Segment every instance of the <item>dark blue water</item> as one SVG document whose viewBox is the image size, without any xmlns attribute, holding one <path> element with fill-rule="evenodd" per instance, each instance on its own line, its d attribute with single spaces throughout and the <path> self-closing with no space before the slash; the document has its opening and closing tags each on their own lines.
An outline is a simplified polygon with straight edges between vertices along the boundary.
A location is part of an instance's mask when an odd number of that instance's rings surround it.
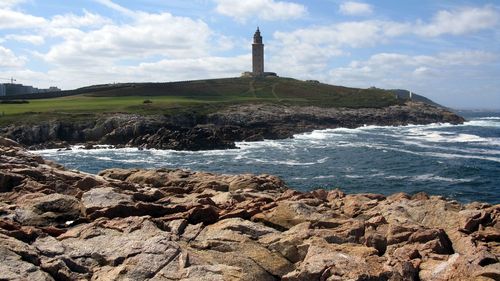
<svg viewBox="0 0 500 281">
<path fill-rule="evenodd" d="M 489 116 L 473 116 L 463 125 L 436 124 L 399 127 L 385 127 L 371 126 L 354 129 L 336 129 L 324 130 L 298 135 L 293 139 L 244 143 L 238 143 L 240 149 L 193 152 L 163 151 L 155 150 L 140 151 L 136 149 L 108 149 L 86 150 L 76 148 L 71 151 L 44 150 L 37 153 L 72 168 L 92 173 L 112 167 L 129 168 L 135 167 L 144 168 L 166 167 L 171 168 L 184 168 L 222 173 L 266 173 L 281 176 L 291 187 L 301 190 L 338 187 L 348 193 L 368 192 L 390 194 L 401 191 L 411 193 L 423 191 L 431 194 L 440 195 L 463 202 L 480 201 L 496 204 L 500 203 L 500 113 L 490 113 Z"/>
</svg>

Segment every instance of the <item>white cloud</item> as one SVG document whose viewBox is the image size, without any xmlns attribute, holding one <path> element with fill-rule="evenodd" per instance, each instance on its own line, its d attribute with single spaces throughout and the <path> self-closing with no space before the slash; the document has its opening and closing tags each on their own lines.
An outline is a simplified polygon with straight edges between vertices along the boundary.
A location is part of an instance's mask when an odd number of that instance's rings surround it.
<svg viewBox="0 0 500 281">
<path fill-rule="evenodd" d="M 249 70 L 251 58 L 249 54 L 235 57 L 210 57 L 192 58 L 166 59 L 154 62 L 127 66 L 112 64 L 105 68 L 99 65 L 91 65 L 85 68 L 73 67 L 58 67 L 49 71 L 48 74 L 38 73 L 39 78 L 35 77 L 29 77 L 35 81 L 40 81 L 38 85 L 45 87 L 52 85 L 56 85 L 65 89 L 70 89 L 93 84 L 99 84 L 119 82 L 161 82 L 191 80 L 206 78 L 237 77 L 241 72 Z M 14 72 L 13 74 L 4 74 L 5 78 L 9 75 L 17 75 L 21 78 L 21 73 Z M 64 77 L 72 77 L 68 80 Z M 50 79 L 44 82 L 43 79 Z"/>
<path fill-rule="evenodd" d="M 204 22 L 182 17 L 176 17 L 168 13 L 155 14 L 137 13 L 133 21 L 128 24 L 118 25 L 109 24 L 97 29 L 86 32 L 79 30 L 66 30 L 65 41 L 57 45 L 52 46 L 49 52 L 44 55 L 48 62 L 59 64 L 68 64 L 81 63 L 88 64 L 116 62 L 122 59 L 143 59 L 149 56 L 158 56 L 170 58 L 187 57 L 196 57 L 205 56 L 210 47 L 211 31 Z"/>
<path fill-rule="evenodd" d="M 0 8 L 0 29 L 17 29 L 36 28 L 44 25 L 48 22 L 43 18 L 30 15 L 8 9 L 4 9 Z"/>
<path fill-rule="evenodd" d="M 281 69 L 285 70 L 286 75 L 302 77 L 307 73 L 314 75 L 318 73 L 326 72 L 332 58 L 346 53 L 345 48 L 358 48 L 374 46 L 386 41 L 390 38 L 405 33 L 408 28 L 406 25 L 387 21 L 362 21 L 358 22 L 346 22 L 338 24 L 322 26 L 315 26 L 297 30 L 290 32 L 274 32 L 274 39 L 271 43 L 270 49 L 272 58 L 271 65 L 279 69 L 274 70 L 282 73 Z"/>
<path fill-rule="evenodd" d="M 238 76 L 242 72 L 250 70 L 251 55 L 241 55 L 243 56 L 229 57 L 205 57 L 193 59 L 185 59 L 163 60 L 153 63 L 142 63 L 138 66 L 129 68 L 130 73 L 140 73 L 146 76 L 150 79 L 154 77 L 161 81 L 166 79 L 170 81 L 179 80 L 200 79 L 200 77 L 207 78 L 233 77 Z"/>
<path fill-rule="evenodd" d="M 350 1 L 346 2 L 345 2 L 340 5 L 339 10 L 342 14 L 349 15 L 368 15 L 372 14 L 373 10 L 372 6 L 366 3 Z"/>
<path fill-rule="evenodd" d="M 90 27 L 96 27 L 111 23 L 113 22 L 109 19 L 97 14 L 91 13 L 84 9 L 84 15 L 80 16 L 73 14 L 57 15 L 52 18 L 50 22 L 50 26 L 54 28 L 69 28 Z"/>
<path fill-rule="evenodd" d="M 26 62 L 26 58 L 22 57 L 18 57 L 12 52 L 13 51 L 2 46 L 0 46 L 0 67 L 3 68 L 16 68 L 24 66 L 25 62 Z"/>
<path fill-rule="evenodd" d="M 432 56 L 426 55 L 410 56 L 405 54 L 393 53 L 380 53 L 373 55 L 366 61 L 352 61 L 348 66 L 334 69 L 330 73 L 331 77 L 330 79 L 333 83 L 359 87 L 368 87 L 374 85 L 385 88 L 403 88 L 420 84 L 424 81 L 430 83 L 441 80 L 450 80 L 457 79 L 450 74 L 458 71 L 463 76 L 458 79 L 467 79 L 467 75 L 463 74 L 464 70 L 480 65 L 492 63 L 499 59 L 498 55 L 492 53 L 481 51 L 471 51 L 469 50 L 446 53 L 442 53 Z"/>
<path fill-rule="evenodd" d="M 276 32 L 273 37 L 284 45 L 291 46 L 298 44 L 305 43 L 321 47 L 334 47 L 338 48 L 343 46 L 356 47 L 372 46 L 383 41 L 389 37 L 395 36 L 401 33 L 396 30 L 399 25 L 393 22 L 371 21 L 361 21 L 359 22 L 346 22 L 338 24 L 321 26 L 316 26 L 300 29 L 290 32 Z"/>
<path fill-rule="evenodd" d="M 134 16 L 135 14 L 135 12 L 120 5 L 113 2 L 114 1 L 108 0 L 94 0 L 94 1 L 103 5 L 109 8 L 119 12 L 125 15 Z"/>
<path fill-rule="evenodd" d="M 430 23 L 426 24 L 420 22 L 416 26 L 416 34 L 424 36 L 434 37 L 449 33 L 455 35 L 460 35 L 481 30 L 495 27 L 498 24 L 500 17 L 498 10 L 490 6 L 486 6 L 478 8 L 467 8 L 451 11 L 439 11 Z"/>
<path fill-rule="evenodd" d="M 236 21 L 243 22 L 251 18 L 256 18 L 269 21 L 293 19 L 303 17 L 307 12 L 306 6 L 290 2 L 270 0 L 214 0 L 217 4 L 216 11 L 221 14 L 234 18 Z"/>
<path fill-rule="evenodd" d="M 44 37 L 37 35 L 22 35 L 14 34 L 10 34 L 4 37 L 5 40 L 12 40 L 21 42 L 28 43 L 35 45 L 39 45 L 44 44 L 45 40 L 44 41 Z"/>
<path fill-rule="evenodd" d="M 8 8 L 16 6 L 24 2 L 26 2 L 26 0 L 4 0 L 0 1 L 0 8 L 4 8 L 6 7 Z"/>
<path fill-rule="evenodd" d="M 411 90 L 432 99 L 437 102 L 447 106 L 482 105 L 490 107 L 499 101 L 494 95 L 495 91 L 483 91 L 484 85 L 498 85 L 498 79 L 492 69 L 499 59 L 497 54 L 481 51 L 472 51 L 468 50 L 448 53 L 441 53 L 433 55 L 418 55 L 414 56 L 396 53 L 383 53 L 375 54 L 365 61 L 353 61 L 349 65 L 331 70 L 328 77 L 324 80 L 333 84 L 365 88 L 372 86 L 391 89 L 397 88 Z"/>
</svg>

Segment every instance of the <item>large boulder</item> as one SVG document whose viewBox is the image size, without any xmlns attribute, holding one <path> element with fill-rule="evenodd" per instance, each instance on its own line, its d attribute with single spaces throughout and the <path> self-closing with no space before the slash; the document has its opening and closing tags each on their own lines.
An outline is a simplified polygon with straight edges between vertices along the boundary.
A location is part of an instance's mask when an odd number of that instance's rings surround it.
<svg viewBox="0 0 500 281">
<path fill-rule="evenodd" d="M 77 198 L 70 196 L 56 193 L 47 195 L 39 194 L 32 194 L 24 196 L 17 201 L 18 207 L 16 210 L 15 220 L 24 225 L 42 226 L 55 225 L 62 225 L 75 220 L 82 216 L 81 211 L 81 203 Z"/>
</svg>

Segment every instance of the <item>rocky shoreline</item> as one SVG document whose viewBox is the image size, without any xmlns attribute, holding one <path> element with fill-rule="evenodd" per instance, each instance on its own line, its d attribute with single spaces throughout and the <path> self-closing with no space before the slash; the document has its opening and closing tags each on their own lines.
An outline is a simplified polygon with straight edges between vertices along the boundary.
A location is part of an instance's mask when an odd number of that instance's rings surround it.
<svg viewBox="0 0 500 281">
<path fill-rule="evenodd" d="M 115 114 L 81 122 L 59 120 L 36 125 L 12 125 L 0 129 L 0 135 L 14 140 L 32 149 L 63 148 L 73 144 L 83 144 L 90 148 L 95 144 L 105 144 L 120 147 L 128 146 L 132 147 L 181 150 L 202 150 L 235 148 L 235 142 L 290 138 L 295 134 L 307 132 L 317 129 L 322 129 L 343 127 L 352 128 L 368 125 L 395 126 L 413 124 L 448 123 L 459 124 L 464 122 L 463 118 L 445 109 L 418 102 L 408 102 L 403 105 L 398 105 L 381 108 L 360 108 L 356 109 L 289 106 L 268 104 L 256 104 L 234 105 L 210 114 L 202 114 L 194 112 L 171 115 L 144 116 L 127 114 Z"/>
<path fill-rule="evenodd" d="M 423 280 L 500 280 L 500 206 L 477 202 L 465 205 L 437 196 L 429 196 L 422 193 L 411 195 L 400 193 L 387 196 L 376 194 L 345 194 L 339 190 L 316 190 L 309 192 L 299 192 L 288 188 L 279 178 L 269 175 L 223 175 L 172 169 L 140 170 L 109 169 L 95 175 L 74 171 L 30 153 L 13 141 L 0 137 L 0 280 Z"/>
</svg>

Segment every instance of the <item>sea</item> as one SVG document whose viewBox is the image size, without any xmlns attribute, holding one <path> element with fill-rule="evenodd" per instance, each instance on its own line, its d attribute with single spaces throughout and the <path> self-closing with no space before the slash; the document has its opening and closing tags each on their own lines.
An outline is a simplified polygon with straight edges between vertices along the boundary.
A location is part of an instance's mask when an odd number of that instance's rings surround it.
<svg viewBox="0 0 500 281">
<path fill-rule="evenodd" d="M 110 168 L 181 168 L 193 170 L 229 174 L 251 173 L 256 174 L 272 174 L 281 177 L 289 187 L 304 191 L 320 188 L 329 189 L 339 188 L 347 193 L 379 193 L 388 195 L 398 192 L 414 193 L 425 192 L 431 195 L 439 195 L 464 203 L 476 201 L 500 204 L 500 112 L 460 112 L 467 120 L 463 125 L 440 124 L 397 126 L 366 126 L 354 129 L 343 128 L 320 130 L 297 135 L 289 139 L 237 143 L 238 149 L 203 151 L 141 150 L 134 148 L 123 148 L 117 149 L 102 147 L 88 151 L 79 146 L 72 147 L 72 150 L 60 151 L 54 149 L 34 151 L 44 157 L 62 164 L 69 168 L 95 174 L 102 170 Z"/>
</svg>

